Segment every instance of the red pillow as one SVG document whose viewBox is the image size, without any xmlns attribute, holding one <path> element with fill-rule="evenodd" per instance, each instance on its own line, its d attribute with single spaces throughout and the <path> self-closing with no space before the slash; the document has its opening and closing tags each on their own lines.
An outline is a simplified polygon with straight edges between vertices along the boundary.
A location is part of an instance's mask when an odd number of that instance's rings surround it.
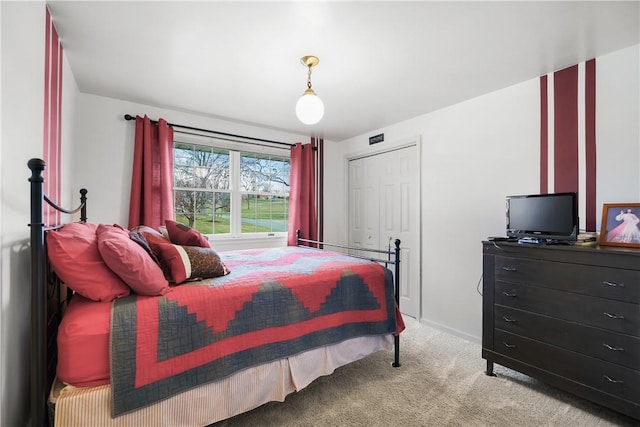
<svg viewBox="0 0 640 427">
<path fill-rule="evenodd" d="M 130 294 L 130 288 L 104 263 L 98 248 L 95 224 L 85 223 L 70 223 L 58 230 L 47 232 L 46 242 L 49 261 L 56 275 L 70 288 L 86 298 L 96 301 L 110 301 Z"/>
<path fill-rule="evenodd" d="M 210 248 L 210 244 L 206 236 L 193 228 L 178 222 L 171 220 L 165 220 L 165 223 L 169 238 L 172 243 L 177 245 L 192 246 L 196 246 L 204 248 Z"/>
<path fill-rule="evenodd" d="M 169 285 L 160 267 L 141 246 L 129 238 L 129 232 L 119 227 L 100 224 L 97 229 L 98 247 L 104 261 L 136 294 L 149 296 L 162 295 L 169 291 Z"/>
<path fill-rule="evenodd" d="M 171 273 L 171 281 L 177 284 L 190 280 L 218 277 L 231 273 L 230 271 L 222 261 L 217 253 L 212 248 L 203 248 L 195 246 L 185 246 L 170 244 L 159 244 L 159 254 L 169 268 Z"/>
</svg>

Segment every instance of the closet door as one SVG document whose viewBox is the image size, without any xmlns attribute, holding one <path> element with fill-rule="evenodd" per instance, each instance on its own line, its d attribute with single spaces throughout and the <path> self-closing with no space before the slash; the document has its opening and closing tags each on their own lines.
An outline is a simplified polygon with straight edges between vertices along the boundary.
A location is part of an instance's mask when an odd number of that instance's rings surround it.
<svg viewBox="0 0 640 427">
<path fill-rule="evenodd" d="M 417 144 L 365 157 L 354 159 L 349 162 L 349 192 L 350 245 L 372 248 L 393 248 L 395 239 L 401 239 L 400 288 L 400 306 L 401 312 L 419 319 L 420 315 L 420 167 L 420 156 Z"/>
<path fill-rule="evenodd" d="M 379 229 L 379 209 L 378 204 L 379 178 L 376 169 L 377 158 L 371 157 L 365 157 L 350 161 L 349 172 L 350 192 L 349 202 L 350 238 L 350 246 L 376 249 L 380 248 Z M 371 256 L 371 253 L 361 254 L 355 254 Z"/>
</svg>

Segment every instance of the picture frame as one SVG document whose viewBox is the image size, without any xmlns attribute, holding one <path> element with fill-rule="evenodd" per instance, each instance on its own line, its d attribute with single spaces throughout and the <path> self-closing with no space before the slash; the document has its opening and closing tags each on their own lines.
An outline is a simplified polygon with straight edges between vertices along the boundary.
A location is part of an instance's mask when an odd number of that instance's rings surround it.
<svg viewBox="0 0 640 427">
<path fill-rule="evenodd" d="M 611 203 L 607 204 L 603 204 L 602 221 L 599 240 L 599 245 L 604 246 L 615 246 L 635 248 L 640 248 L 640 203 Z"/>
</svg>

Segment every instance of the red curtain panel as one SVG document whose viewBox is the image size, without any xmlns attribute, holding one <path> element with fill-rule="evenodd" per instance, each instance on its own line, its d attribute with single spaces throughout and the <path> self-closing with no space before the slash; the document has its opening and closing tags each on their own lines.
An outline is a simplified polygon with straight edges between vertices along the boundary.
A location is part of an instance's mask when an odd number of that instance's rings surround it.
<svg viewBox="0 0 640 427">
<path fill-rule="evenodd" d="M 143 224 L 156 229 L 163 224 L 165 219 L 173 219 L 173 130 L 163 118 L 154 123 L 145 114 L 145 118 L 136 115 L 136 121 L 134 155 L 129 217 L 129 229 Z"/>
<path fill-rule="evenodd" d="M 313 240 L 317 240 L 317 219 L 315 191 L 315 174 L 314 157 L 312 144 L 307 144 L 297 143 L 291 149 L 291 161 L 290 184 L 288 241 L 288 245 L 292 246 L 296 245 L 296 230 L 300 230 L 302 238 Z"/>
</svg>

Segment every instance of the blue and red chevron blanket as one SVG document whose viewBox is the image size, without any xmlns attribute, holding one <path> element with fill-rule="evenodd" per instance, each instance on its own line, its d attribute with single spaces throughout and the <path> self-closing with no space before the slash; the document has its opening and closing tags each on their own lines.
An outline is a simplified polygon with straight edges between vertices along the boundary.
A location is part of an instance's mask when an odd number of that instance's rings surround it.
<svg viewBox="0 0 640 427">
<path fill-rule="evenodd" d="M 397 321 L 392 272 L 377 263 L 333 252 L 297 247 L 267 249 L 223 252 L 219 255 L 232 272 L 226 276 L 176 286 L 167 294 L 159 297 L 131 296 L 116 300 L 112 307 L 111 344 L 112 417 L 149 405 L 204 383 L 225 377 L 239 370 L 359 336 L 398 333 L 402 320 Z"/>
</svg>

